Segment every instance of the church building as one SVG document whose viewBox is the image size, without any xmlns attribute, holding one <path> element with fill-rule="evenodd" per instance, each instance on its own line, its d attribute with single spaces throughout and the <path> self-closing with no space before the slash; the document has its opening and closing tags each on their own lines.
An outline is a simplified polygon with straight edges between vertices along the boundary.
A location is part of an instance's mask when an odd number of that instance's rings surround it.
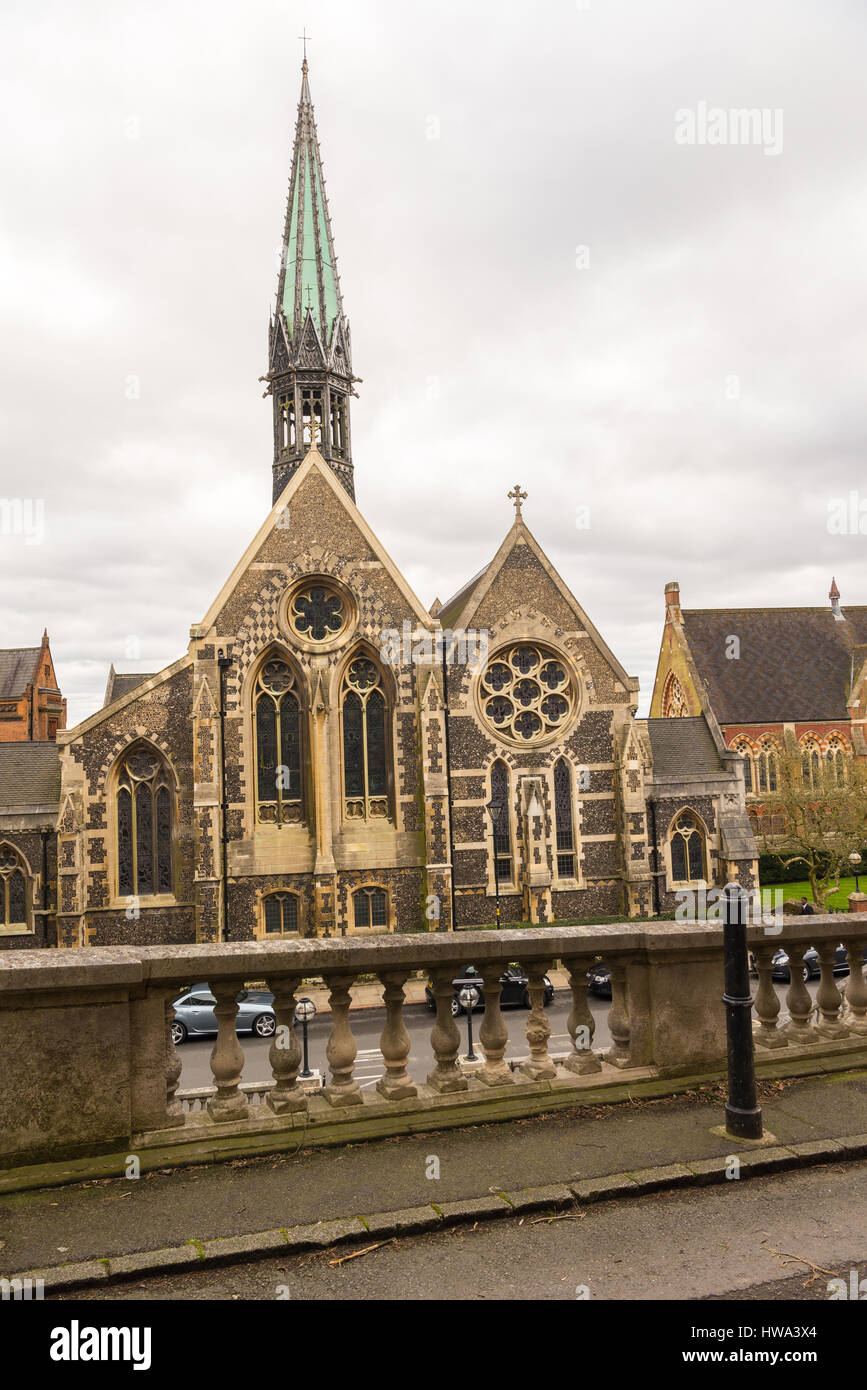
<svg viewBox="0 0 867 1390">
<path fill-rule="evenodd" d="M 515 514 L 495 557 L 446 604 L 425 608 L 356 505 L 350 410 L 356 384 L 305 58 L 266 382 L 273 409 L 272 508 L 205 615 L 191 626 L 188 651 L 163 671 L 138 678 L 111 672 L 104 708 L 58 736 L 60 778 L 50 872 L 4 826 L 0 775 L 0 887 L 8 855 L 19 914 L 42 901 L 49 872 L 50 926 L 31 944 L 86 945 L 166 943 L 459 928 L 494 923 L 498 903 L 503 924 L 651 916 L 673 909 L 677 893 L 737 879 L 754 888 L 757 852 L 745 813 L 743 766 L 703 711 L 682 721 L 637 719 L 638 681 L 623 668 L 527 527 L 520 485 L 508 492 Z"/>
</svg>

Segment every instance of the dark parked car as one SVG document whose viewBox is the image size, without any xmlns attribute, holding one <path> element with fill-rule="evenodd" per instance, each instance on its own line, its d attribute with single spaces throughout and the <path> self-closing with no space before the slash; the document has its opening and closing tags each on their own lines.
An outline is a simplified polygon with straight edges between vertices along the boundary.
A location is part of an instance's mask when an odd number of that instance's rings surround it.
<svg viewBox="0 0 867 1390">
<path fill-rule="evenodd" d="M 216 1034 L 218 1030 L 218 1023 L 214 1009 L 216 1001 L 206 984 L 192 985 L 174 1002 L 174 1016 L 171 1029 L 173 1044 L 178 1045 L 188 1037 Z M 251 1033 L 260 1038 L 272 1037 L 276 1029 L 276 1017 L 273 1010 L 273 994 L 260 990 L 241 990 L 236 997 L 239 1006 L 235 1029 L 239 1033 Z"/>
<path fill-rule="evenodd" d="M 596 996 L 608 999 L 612 999 L 612 989 L 610 968 L 606 963 L 602 962 L 593 966 L 588 972 L 588 992 Z"/>
<path fill-rule="evenodd" d="M 782 948 L 773 955 L 772 968 L 772 978 L 777 981 L 789 983 L 790 977 L 788 953 Z M 820 975 L 820 962 L 816 949 L 811 947 L 804 951 L 804 980 L 818 979 Z M 835 950 L 833 971 L 834 975 L 845 976 L 849 974 L 849 967 L 845 948 L 841 943 Z M 751 955 L 750 963 L 752 974 L 757 974 L 754 961 Z M 867 951 L 864 958 L 867 960 Z"/>
<path fill-rule="evenodd" d="M 531 1007 L 528 985 L 528 978 L 517 965 L 509 965 L 499 979 L 502 987 L 501 1002 L 502 1007 Z M 461 989 L 470 985 L 479 991 L 479 1001 L 474 1010 L 484 1010 L 484 995 L 481 977 L 473 966 L 466 967 L 465 973 L 453 981 L 455 993 L 452 1002 L 451 1010 L 454 1017 L 464 1014 L 465 1010 L 458 997 Z M 552 1002 L 554 995 L 554 988 L 549 978 L 545 975 L 544 980 L 545 991 L 544 1002 L 546 1006 Z M 431 1009 L 437 1008 L 431 980 L 428 980 L 425 991 L 427 1003 Z"/>
</svg>

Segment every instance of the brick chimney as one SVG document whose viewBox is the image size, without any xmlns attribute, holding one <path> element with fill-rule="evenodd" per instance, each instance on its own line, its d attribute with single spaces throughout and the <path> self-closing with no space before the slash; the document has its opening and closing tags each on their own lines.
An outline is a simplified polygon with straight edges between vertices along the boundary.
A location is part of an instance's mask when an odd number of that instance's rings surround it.
<svg viewBox="0 0 867 1390">
<path fill-rule="evenodd" d="M 666 614 L 666 622 L 681 622 L 679 581 L 672 581 L 667 584 L 665 588 Z"/>
</svg>

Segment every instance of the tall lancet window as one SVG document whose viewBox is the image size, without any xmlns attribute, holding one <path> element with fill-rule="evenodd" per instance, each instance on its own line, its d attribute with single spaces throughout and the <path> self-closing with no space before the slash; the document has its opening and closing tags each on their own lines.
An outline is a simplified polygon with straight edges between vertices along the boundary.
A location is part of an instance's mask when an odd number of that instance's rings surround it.
<svg viewBox="0 0 867 1390">
<path fill-rule="evenodd" d="M 575 878 L 575 868 L 572 787 L 571 769 L 565 759 L 561 758 L 556 764 L 554 770 L 554 782 L 557 856 L 557 873 L 560 878 Z"/>
<path fill-rule="evenodd" d="M 21 928 L 29 925 L 28 910 L 28 875 L 24 861 L 18 851 L 8 844 L 0 845 L 0 928 Z"/>
<path fill-rule="evenodd" d="M 254 715 L 256 742 L 256 785 L 257 817 L 260 823 L 275 825 L 299 823 L 302 818 L 303 803 L 302 788 L 302 731 L 300 698 L 294 672 L 287 662 L 276 657 L 266 661 L 259 672 L 254 691 Z"/>
<path fill-rule="evenodd" d="M 351 660 L 344 677 L 341 698 L 345 811 L 348 819 L 387 819 L 389 814 L 389 775 L 390 765 L 388 727 L 388 708 L 381 669 L 366 655 Z"/>
<path fill-rule="evenodd" d="M 173 780 L 163 758 L 152 745 L 142 742 L 133 746 L 121 759 L 116 786 L 117 867 L 117 892 L 121 897 L 169 894 L 174 892 L 172 844 L 173 812 Z"/>
<path fill-rule="evenodd" d="M 497 759 L 492 766 L 490 777 L 491 801 L 503 808 L 496 820 L 493 830 L 493 851 L 496 862 L 496 871 L 500 884 L 513 882 L 513 866 L 509 778 L 509 770 L 504 761 Z"/>
</svg>

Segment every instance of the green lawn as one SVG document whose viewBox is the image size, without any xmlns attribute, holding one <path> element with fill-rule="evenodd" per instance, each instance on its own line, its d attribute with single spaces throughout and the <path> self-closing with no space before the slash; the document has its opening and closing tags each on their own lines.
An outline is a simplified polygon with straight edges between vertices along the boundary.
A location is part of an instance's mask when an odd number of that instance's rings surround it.
<svg viewBox="0 0 867 1390">
<path fill-rule="evenodd" d="M 782 887 L 784 895 L 784 901 L 806 897 L 812 904 L 813 896 L 809 882 L 807 880 L 779 885 L 772 885 L 762 884 L 763 888 L 773 888 Z M 848 910 L 848 895 L 855 890 L 855 878 L 841 879 L 839 892 L 831 892 L 827 900 L 828 908 Z M 861 891 L 867 891 L 867 873 L 859 875 Z"/>
</svg>

